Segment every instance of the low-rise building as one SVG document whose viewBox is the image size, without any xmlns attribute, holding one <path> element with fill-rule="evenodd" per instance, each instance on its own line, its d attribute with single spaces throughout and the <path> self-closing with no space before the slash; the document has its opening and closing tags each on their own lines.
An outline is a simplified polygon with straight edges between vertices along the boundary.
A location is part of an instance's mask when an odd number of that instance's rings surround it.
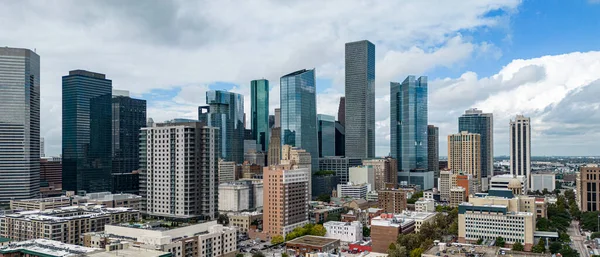
<svg viewBox="0 0 600 257">
<path fill-rule="evenodd" d="M 372 247 L 373 251 L 378 252 L 387 252 L 390 243 L 395 242 L 399 234 L 405 234 L 412 233 L 415 228 L 415 221 L 412 219 L 399 219 L 395 218 L 393 214 L 382 214 L 378 217 L 376 217 L 371 220 L 371 233 Z"/>
<path fill-rule="evenodd" d="M 138 210 L 141 208 L 142 197 L 134 194 L 113 194 L 109 192 L 100 192 L 96 193 L 89 193 L 84 196 L 71 195 L 71 193 L 64 196 L 44 198 L 39 198 L 20 200 L 10 200 L 10 208 L 13 210 L 42 210 L 53 209 L 70 206 L 85 205 L 99 205 L 110 208 L 121 207 L 130 208 Z"/>
<path fill-rule="evenodd" d="M 438 213 L 432 212 L 417 212 L 405 211 L 399 214 L 392 214 L 394 215 L 392 216 L 398 220 L 410 219 L 415 221 L 415 227 L 414 231 L 416 232 L 420 232 L 420 229 L 423 224 L 427 223 L 431 223 L 435 222 L 435 218 L 437 214 Z"/>
<path fill-rule="evenodd" d="M 340 240 L 324 237 L 307 235 L 307 236 L 300 237 L 287 242 L 286 246 L 288 253 L 294 256 L 305 256 L 311 253 L 336 253 L 340 245 Z"/>
<path fill-rule="evenodd" d="M 349 197 L 359 199 L 366 199 L 367 195 L 368 192 L 371 191 L 371 185 L 369 184 L 355 184 L 351 182 L 349 182 L 345 184 L 338 184 L 337 187 L 337 194 L 339 198 Z"/>
<path fill-rule="evenodd" d="M 237 227 L 239 232 L 247 233 L 251 226 L 256 225 L 257 227 L 260 222 L 262 224 L 263 214 L 258 212 L 244 212 L 240 213 L 232 213 L 228 214 L 229 220 L 229 225 L 232 226 Z"/>
<path fill-rule="evenodd" d="M 455 187 L 450 189 L 450 198 L 449 205 L 452 207 L 456 207 L 463 202 L 465 202 L 467 200 L 466 193 L 466 189 L 462 187 Z"/>
<path fill-rule="evenodd" d="M 344 209 L 339 206 L 321 205 L 316 204 L 318 205 L 311 205 L 311 207 L 309 211 L 309 219 L 311 223 L 321 223 L 325 222 L 330 215 L 340 215 L 343 213 Z"/>
<path fill-rule="evenodd" d="M 325 237 L 338 239 L 344 242 L 354 242 L 359 241 L 363 239 L 363 227 L 362 223 L 357 221 L 353 222 L 346 222 L 330 221 L 323 224 L 326 231 Z"/>
<path fill-rule="evenodd" d="M 505 175 L 499 175 L 493 176 L 490 180 L 489 189 L 491 190 L 504 189 L 508 189 L 508 186 L 512 179 L 515 178 L 513 175 L 507 174 L 503 174 Z M 522 192 L 526 192 L 526 186 L 527 186 L 525 182 L 526 180 L 525 176 L 516 176 L 517 179 L 521 182 L 522 186 Z"/>
<path fill-rule="evenodd" d="M 391 213 L 400 213 L 405 210 L 406 210 L 407 206 L 407 195 L 406 191 L 402 190 L 380 190 L 378 193 L 378 200 L 380 208 L 384 209 L 384 212 Z"/>
<path fill-rule="evenodd" d="M 420 198 L 419 200 L 415 202 L 415 211 L 418 212 L 434 212 L 435 210 L 435 202 L 433 199 L 425 198 Z"/>
</svg>

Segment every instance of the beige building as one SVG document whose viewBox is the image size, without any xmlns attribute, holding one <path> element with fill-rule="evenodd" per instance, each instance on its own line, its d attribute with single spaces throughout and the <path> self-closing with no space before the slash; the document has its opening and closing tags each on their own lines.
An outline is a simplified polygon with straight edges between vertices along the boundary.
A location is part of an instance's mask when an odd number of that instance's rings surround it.
<svg viewBox="0 0 600 257">
<path fill-rule="evenodd" d="M 403 211 L 405 212 L 403 212 L 399 214 L 394 214 L 394 217 L 398 220 L 414 220 L 415 222 L 415 232 L 420 232 L 421 225 L 428 223 L 432 224 L 435 222 L 435 218 L 437 214 L 435 211 L 431 212 Z"/>
<path fill-rule="evenodd" d="M 600 166 L 593 164 L 588 164 L 588 165 L 581 167 L 579 173 L 577 173 L 576 184 L 577 200 L 579 208 L 582 212 L 595 211 L 600 211 Z"/>
<path fill-rule="evenodd" d="M 239 179 L 238 175 L 241 174 L 241 166 L 239 166 L 233 161 L 227 161 L 220 159 L 219 158 L 218 167 L 218 176 L 219 184 L 225 183 L 228 182 L 232 182 L 238 179 Z"/>
<path fill-rule="evenodd" d="M 125 207 L 140 210 L 142 200 L 141 196 L 130 194 L 112 194 L 109 192 L 100 192 L 98 193 L 89 193 L 84 196 L 79 196 L 75 195 L 55 197 L 45 198 L 40 198 L 21 200 L 10 200 L 10 206 L 11 210 L 44 210 L 53 209 L 70 206 L 85 205 L 100 205 L 111 208 L 118 207 Z"/>
<path fill-rule="evenodd" d="M 450 198 L 449 205 L 452 207 L 458 207 L 461 203 L 465 202 L 467 198 L 466 193 L 466 189 L 462 187 L 455 187 L 450 189 Z"/>
<path fill-rule="evenodd" d="M 457 174 L 456 174 L 451 170 L 442 170 L 444 171 L 440 171 L 439 186 L 440 200 L 443 201 L 450 201 L 450 189 L 456 187 L 457 187 Z"/>
<path fill-rule="evenodd" d="M 308 188 L 309 200 L 312 199 L 312 165 L 312 161 L 310 153 L 303 149 L 298 148 L 287 145 L 282 145 L 280 164 L 286 166 L 294 166 L 300 169 L 306 168 L 308 171 L 309 180 L 308 178 Z"/>
<path fill-rule="evenodd" d="M 252 225 L 255 224 L 262 222 L 263 216 L 263 214 L 258 212 L 243 212 L 241 213 L 232 213 L 228 214 L 229 220 L 229 225 L 235 227 L 237 227 L 239 232 L 247 233 Z"/>
<path fill-rule="evenodd" d="M 270 140 L 267 160 L 268 158 L 268 165 L 278 165 L 281 159 L 281 128 L 279 127 L 272 127 L 271 130 Z"/>
<path fill-rule="evenodd" d="M 431 199 L 424 198 L 420 198 L 419 200 L 415 202 L 415 211 L 418 212 L 435 212 L 435 200 Z"/>
<path fill-rule="evenodd" d="M 390 157 L 380 159 L 375 159 L 363 160 L 363 166 L 370 166 L 373 168 L 374 176 L 374 184 L 371 189 L 376 191 L 390 188 L 395 188 L 397 183 L 397 160 Z"/>
<path fill-rule="evenodd" d="M 455 171 L 473 176 L 476 186 L 476 191 L 479 192 L 481 176 L 481 138 L 480 134 L 470 133 L 463 131 L 461 133 L 448 135 L 448 168 Z"/>
</svg>

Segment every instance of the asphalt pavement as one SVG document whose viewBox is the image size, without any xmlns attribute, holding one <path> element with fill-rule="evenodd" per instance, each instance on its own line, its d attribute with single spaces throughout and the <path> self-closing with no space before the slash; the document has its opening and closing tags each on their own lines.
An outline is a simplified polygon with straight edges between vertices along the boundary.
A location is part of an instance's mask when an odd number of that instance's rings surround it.
<svg viewBox="0 0 600 257">
<path fill-rule="evenodd" d="M 570 237 L 573 243 L 572 246 L 573 249 L 579 252 L 580 256 L 581 257 L 590 257 L 589 250 L 585 245 L 584 242 L 586 240 L 585 236 L 582 236 L 579 229 L 579 222 L 577 221 L 572 221 L 567 231 L 567 233 Z"/>
</svg>

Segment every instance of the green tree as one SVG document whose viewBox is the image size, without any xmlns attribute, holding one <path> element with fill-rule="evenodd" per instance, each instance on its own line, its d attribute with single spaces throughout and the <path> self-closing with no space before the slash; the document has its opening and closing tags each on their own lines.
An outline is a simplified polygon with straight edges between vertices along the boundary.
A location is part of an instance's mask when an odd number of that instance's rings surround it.
<svg viewBox="0 0 600 257">
<path fill-rule="evenodd" d="M 323 225 L 319 224 L 317 224 L 312 227 L 309 233 L 311 234 L 309 235 L 321 236 L 325 236 L 326 232 L 326 230 Z"/>
<path fill-rule="evenodd" d="M 495 241 L 495 246 L 502 247 L 506 246 L 505 245 L 505 241 L 504 238 L 500 237 L 497 237 Z"/>
<path fill-rule="evenodd" d="M 330 202 L 331 198 L 331 196 L 327 194 L 322 194 L 317 197 L 317 201 L 328 202 Z"/>
<path fill-rule="evenodd" d="M 545 218 L 538 218 L 536 224 L 536 230 L 541 231 L 550 231 L 550 229 L 551 225 L 549 220 Z"/>
<path fill-rule="evenodd" d="M 571 248 L 571 247 L 567 245 L 563 245 L 563 246 L 559 251 L 560 254 L 564 257 L 579 257 L 579 253 Z"/>
<path fill-rule="evenodd" d="M 537 253 L 545 253 L 546 249 L 545 250 L 545 245 L 544 240 L 539 240 L 537 245 L 536 243 L 536 245 L 532 247 L 532 252 Z"/>
<path fill-rule="evenodd" d="M 289 257 L 289 255 L 288 254 L 284 252 L 284 254 L 283 252 L 281 256 L 284 257 Z"/>
<path fill-rule="evenodd" d="M 371 229 L 369 227 L 365 226 L 363 226 L 363 236 L 366 237 L 370 237 L 370 235 Z"/>
<path fill-rule="evenodd" d="M 591 239 L 599 238 L 600 236 L 600 232 L 593 232 L 591 235 Z"/>
<path fill-rule="evenodd" d="M 225 214 L 219 214 L 217 221 L 219 225 L 220 224 L 224 226 L 228 226 L 229 224 L 229 219 L 227 215 Z"/>
<path fill-rule="evenodd" d="M 549 247 L 550 253 L 554 254 L 558 253 L 561 248 L 562 248 L 562 244 L 559 242 L 554 242 L 549 245 Z"/>
<path fill-rule="evenodd" d="M 240 253 L 238 253 L 234 256 L 237 257 L 244 257 L 244 254 Z"/>
<path fill-rule="evenodd" d="M 271 244 L 274 245 L 279 244 L 284 242 L 284 240 L 283 236 L 279 235 L 274 236 L 271 240 Z"/>
<path fill-rule="evenodd" d="M 562 232 L 560 233 L 559 234 L 559 240 L 563 242 L 569 242 L 571 241 L 570 237 L 567 233 L 563 232 Z"/>
<path fill-rule="evenodd" d="M 524 247 L 523 244 L 519 243 L 521 242 L 515 242 L 517 243 L 513 244 L 512 249 L 514 251 L 524 251 Z"/>
<path fill-rule="evenodd" d="M 424 251 L 421 247 L 413 249 L 410 253 L 410 257 L 420 257 Z"/>
<path fill-rule="evenodd" d="M 265 255 L 261 252 L 257 252 L 253 254 L 252 257 L 265 257 Z"/>
<path fill-rule="evenodd" d="M 419 198 L 423 197 L 423 191 L 418 191 L 420 192 L 413 193 L 411 197 L 412 198 L 407 199 L 407 203 L 410 204 L 414 204 Z"/>
<path fill-rule="evenodd" d="M 391 243 L 389 247 L 387 252 L 389 257 L 407 257 L 407 252 L 406 247 L 397 245 L 398 244 L 392 243 Z"/>
<path fill-rule="evenodd" d="M 481 238 L 480 237 L 476 243 L 477 245 L 481 245 L 483 243 L 483 239 Z"/>
</svg>

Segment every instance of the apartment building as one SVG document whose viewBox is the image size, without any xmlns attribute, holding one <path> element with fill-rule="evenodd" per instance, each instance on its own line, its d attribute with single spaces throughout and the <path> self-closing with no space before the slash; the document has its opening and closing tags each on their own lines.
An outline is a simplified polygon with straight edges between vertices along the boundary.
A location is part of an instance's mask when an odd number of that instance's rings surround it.
<svg viewBox="0 0 600 257">
<path fill-rule="evenodd" d="M 139 210 L 141 206 L 142 197 L 134 194 L 113 194 L 109 192 L 88 193 L 84 196 L 72 195 L 73 192 L 70 193 L 64 196 L 45 198 L 39 198 L 20 200 L 10 200 L 10 206 L 11 210 L 41 210 L 54 209 L 62 207 L 82 205 L 99 205 L 110 208 L 119 207 L 124 207 Z"/>
<path fill-rule="evenodd" d="M 322 224 L 326 230 L 325 237 L 330 238 L 338 239 L 343 242 L 352 242 L 361 241 L 363 238 L 363 226 L 361 222 L 357 221 L 351 222 L 347 222 L 329 221 Z"/>
<path fill-rule="evenodd" d="M 482 171 L 481 160 L 481 135 L 479 134 L 462 131 L 461 133 L 448 135 L 448 163 L 449 169 L 460 172 L 466 175 L 471 175 L 475 183 L 475 191 L 479 192 L 480 190 L 482 176 L 481 171 Z"/>
<path fill-rule="evenodd" d="M 260 224 L 261 222 L 262 224 L 263 214 L 258 212 L 244 212 L 240 213 L 232 213 L 228 214 L 229 220 L 229 225 L 237 228 L 239 232 L 247 233 L 251 226 Z"/>
<path fill-rule="evenodd" d="M 383 209 L 387 213 L 400 213 L 407 209 L 407 193 L 403 190 L 382 190 L 378 192 L 378 197 L 379 207 Z"/>
</svg>

